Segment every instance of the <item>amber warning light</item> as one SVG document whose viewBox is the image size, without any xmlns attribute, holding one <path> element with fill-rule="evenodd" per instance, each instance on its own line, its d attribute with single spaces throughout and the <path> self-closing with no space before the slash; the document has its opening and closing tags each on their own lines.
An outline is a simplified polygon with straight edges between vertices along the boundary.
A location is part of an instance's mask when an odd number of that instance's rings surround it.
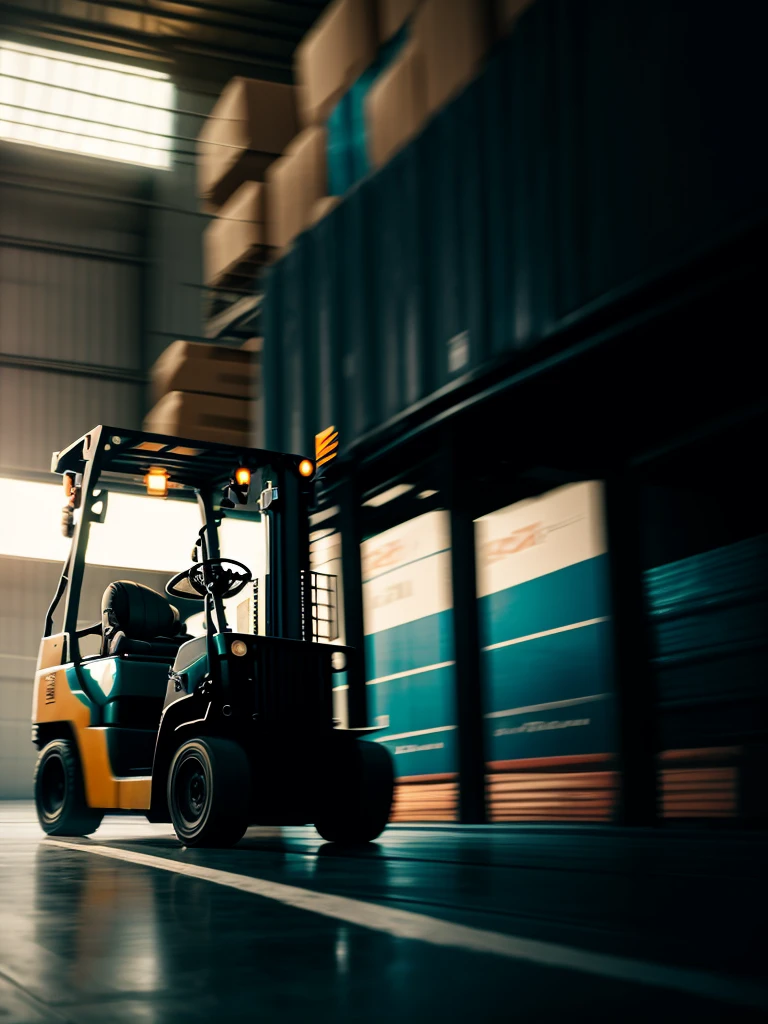
<svg viewBox="0 0 768 1024">
<path fill-rule="evenodd" d="M 235 473 L 235 478 L 236 484 L 240 487 L 250 487 L 251 475 L 250 470 L 246 467 L 239 467 Z"/>
<path fill-rule="evenodd" d="M 299 464 L 298 468 L 300 475 L 306 478 L 310 477 L 314 471 L 314 465 L 312 461 L 308 459 L 303 459 Z"/>
<path fill-rule="evenodd" d="M 148 495 L 159 496 L 166 496 L 168 492 L 168 474 L 163 468 L 151 468 L 144 479 Z"/>
</svg>

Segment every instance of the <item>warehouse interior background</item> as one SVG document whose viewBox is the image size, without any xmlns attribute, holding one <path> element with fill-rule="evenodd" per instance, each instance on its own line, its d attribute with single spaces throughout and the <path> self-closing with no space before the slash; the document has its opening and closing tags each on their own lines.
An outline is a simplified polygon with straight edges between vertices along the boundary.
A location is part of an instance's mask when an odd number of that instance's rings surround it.
<svg viewBox="0 0 768 1024">
<path fill-rule="evenodd" d="M 310 565 L 333 582 L 332 636 L 360 653 L 334 687 L 334 714 L 343 726 L 376 726 L 395 763 L 394 827 L 492 826 L 511 843 L 512 827 L 604 829 L 610 843 L 634 828 L 716 842 L 724 863 L 746 836 L 762 850 L 768 816 L 768 554 L 763 475 L 767 399 L 762 334 L 767 202 L 762 70 L 767 9 L 741 0 L 724 10 L 683 0 L 225 0 L 13 0 L 0 11 L 0 801 L 31 802 L 37 751 L 30 738 L 32 692 L 43 621 L 69 547 L 59 528 L 64 495 L 50 457 L 99 424 L 319 457 L 324 431 L 338 432 L 339 452 L 324 472 L 311 522 Z M 189 508 L 136 489 L 112 496 L 113 525 L 95 528 L 86 574 L 83 623 L 97 619 L 108 583 L 127 578 L 158 590 L 187 563 Z M 752 927 L 722 911 L 722 919 L 748 938 Z"/>
</svg>

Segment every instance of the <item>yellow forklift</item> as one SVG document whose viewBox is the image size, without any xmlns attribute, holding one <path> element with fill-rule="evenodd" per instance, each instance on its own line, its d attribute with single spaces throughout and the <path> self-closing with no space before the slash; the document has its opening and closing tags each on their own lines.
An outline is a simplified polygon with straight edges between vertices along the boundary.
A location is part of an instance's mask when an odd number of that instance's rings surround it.
<svg viewBox="0 0 768 1024">
<path fill-rule="evenodd" d="M 140 812 L 153 822 L 171 821 L 180 841 L 187 846 L 228 846 L 237 842 L 250 824 L 314 824 L 325 840 L 365 844 L 378 836 L 388 822 L 393 790 L 393 767 L 388 751 L 367 736 L 376 729 L 344 729 L 332 717 L 332 673 L 345 670 L 356 652 L 336 644 L 321 641 L 318 580 L 309 567 L 309 518 L 316 476 L 315 462 L 299 456 L 99 426 L 53 456 L 52 471 L 63 477 L 66 500 L 63 527 L 72 544 L 45 621 L 34 685 L 32 738 L 40 752 L 35 771 L 34 791 L 40 825 L 50 835 L 80 836 L 94 833 L 105 813 Z M 113 581 L 103 594 L 100 621 L 78 628 L 78 614 L 90 528 L 106 519 L 110 489 L 142 484 L 151 495 L 197 501 L 201 522 L 190 565 L 166 583 L 168 597 L 201 602 L 205 635 L 188 635 L 175 604 L 139 582 Z M 225 604 L 252 583 L 251 567 L 221 556 L 219 533 L 223 519 L 240 515 L 264 522 L 267 540 L 263 630 L 255 614 L 253 632 L 234 632 L 228 624 Z M 99 653 L 82 654 L 85 637 L 95 637 Z"/>
</svg>

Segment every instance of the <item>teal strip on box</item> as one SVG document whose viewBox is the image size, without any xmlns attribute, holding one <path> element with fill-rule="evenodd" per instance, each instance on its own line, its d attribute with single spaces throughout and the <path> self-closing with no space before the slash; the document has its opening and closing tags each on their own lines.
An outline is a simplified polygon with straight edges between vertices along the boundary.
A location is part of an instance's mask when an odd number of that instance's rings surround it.
<svg viewBox="0 0 768 1024">
<path fill-rule="evenodd" d="M 327 145 L 328 191 L 330 195 L 337 196 L 344 195 L 354 182 L 351 162 L 349 141 L 351 136 L 350 97 L 348 92 L 341 99 L 329 116 L 327 124 Z"/>
<path fill-rule="evenodd" d="M 409 36 L 406 25 L 380 49 L 375 61 L 355 82 L 334 108 L 327 121 L 327 134 L 328 190 L 330 195 L 343 195 L 355 184 L 367 175 L 371 169 L 368 157 L 365 112 L 365 104 L 368 93 L 382 71 L 391 65 L 398 56 Z"/>
</svg>

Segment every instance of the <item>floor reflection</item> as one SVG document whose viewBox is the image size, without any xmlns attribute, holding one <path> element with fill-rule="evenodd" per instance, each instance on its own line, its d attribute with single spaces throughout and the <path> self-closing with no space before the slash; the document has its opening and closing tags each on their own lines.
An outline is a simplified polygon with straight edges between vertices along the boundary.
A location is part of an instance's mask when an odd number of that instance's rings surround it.
<svg viewBox="0 0 768 1024">
<path fill-rule="evenodd" d="M 322 1020 L 351 1019 L 368 1004 L 364 1019 L 377 1019 L 377 1009 L 370 1005 L 372 976 L 393 966 L 400 977 L 409 969 L 400 944 L 383 942 L 377 934 L 203 881 L 64 849 L 53 842 L 42 842 L 35 856 L 35 943 L 52 954 L 58 968 L 48 980 L 67 1005 L 85 1003 L 103 1008 L 100 1021 L 122 1020 L 117 1010 L 137 1012 L 137 999 L 143 1008 L 136 1018 L 146 1022 L 301 1019 L 306 1014 Z M 344 862 L 328 847 L 314 862 L 318 874 L 345 871 Z M 365 858 L 370 871 L 372 858 L 385 872 L 387 864 L 371 850 Z"/>
</svg>

